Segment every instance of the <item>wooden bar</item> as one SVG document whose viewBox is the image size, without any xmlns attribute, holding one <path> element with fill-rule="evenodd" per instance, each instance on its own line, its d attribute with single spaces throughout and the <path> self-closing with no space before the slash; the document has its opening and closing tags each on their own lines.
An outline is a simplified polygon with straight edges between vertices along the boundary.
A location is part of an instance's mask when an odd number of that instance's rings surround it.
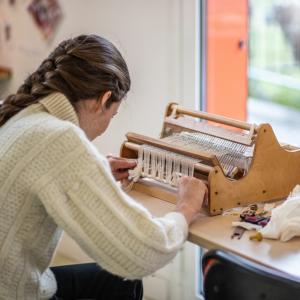
<svg viewBox="0 0 300 300">
<path fill-rule="evenodd" d="M 252 124 L 241 121 L 226 117 L 210 113 L 200 111 L 196 111 L 184 108 L 181 106 L 174 104 L 172 104 L 171 110 L 175 109 L 177 113 L 181 114 L 180 113 L 194 117 L 203 119 L 207 120 L 226 125 L 250 131 L 254 126 L 255 129 L 255 124 Z"/>
<path fill-rule="evenodd" d="M 9 68 L 4 67 L 0 66 L 0 81 L 3 81 L 9 79 L 11 77 L 12 73 L 11 69 Z"/>
<path fill-rule="evenodd" d="M 219 165 L 219 163 L 215 155 L 210 154 L 206 152 L 200 151 L 194 151 L 185 149 L 185 148 L 170 144 L 157 139 L 155 139 L 138 134 L 134 133 L 127 133 L 127 135 L 126 136 L 129 142 L 132 142 L 140 145 L 145 144 L 160 148 L 169 151 L 184 155 L 190 157 L 209 162 L 210 164 L 214 166 Z"/>
<path fill-rule="evenodd" d="M 185 131 L 202 133 L 211 136 L 217 137 L 222 139 L 249 146 L 253 145 L 254 141 L 254 135 L 246 134 L 242 132 L 235 132 L 219 126 L 211 125 L 206 122 L 197 122 L 192 120 L 187 120 L 187 118 L 178 118 L 166 117 L 164 123 L 164 127 L 172 128 L 179 132 Z"/>
<path fill-rule="evenodd" d="M 209 174 L 213 169 L 213 167 L 204 164 L 198 163 L 197 162 L 194 167 L 196 171 L 198 171 L 202 173 Z M 125 142 L 125 147 L 126 147 L 137 152 L 139 151 L 140 145 L 132 143 L 133 142 Z"/>
</svg>

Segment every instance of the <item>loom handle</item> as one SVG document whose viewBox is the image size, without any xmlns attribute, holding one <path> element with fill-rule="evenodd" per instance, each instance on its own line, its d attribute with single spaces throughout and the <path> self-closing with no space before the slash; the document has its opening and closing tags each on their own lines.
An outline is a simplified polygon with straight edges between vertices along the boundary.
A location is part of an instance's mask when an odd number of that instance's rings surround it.
<svg viewBox="0 0 300 300">
<path fill-rule="evenodd" d="M 245 130 L 247 130 L 251 132 L 256 132 L 257 126 L 254 124 L 252 124 L 245 122 L 233 119 L 228 117 L 222 116 L 216 114 L 200 111 L 196 111 L 188 109 L 185 108 L 177 104 L 172 103 L 171 106 L 172 115 L 181 114 L 179 113 L 184 114 L 189 116 L 207 120 L 222 124 L 227 125 Z"/>
</svg>

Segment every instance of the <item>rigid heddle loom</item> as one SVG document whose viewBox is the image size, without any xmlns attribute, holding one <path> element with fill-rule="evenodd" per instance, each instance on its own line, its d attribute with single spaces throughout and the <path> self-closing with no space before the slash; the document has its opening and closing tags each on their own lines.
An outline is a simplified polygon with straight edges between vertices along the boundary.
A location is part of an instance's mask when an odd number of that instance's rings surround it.
<svg viewBox="0 0 300 300">
<path fill-rule="evenodd" d="M 161 136 L 157 139 L 130 132 L 126 135 L 127 139 L 121 147 L 121 157 L 138 159 L 137 167 L 130 174 L 133 184 L 133 189 L 167 201 L 175 203 L 177 199 L 176 190 L 177 183 L 180 176 L 193 176 L 207 181 L 209 190 L 208 201 L 208 214 L 213 215 L 221 214 L 224 210 L 239 206 L 243 206 L 253 203 L 272 201 L 285 198 L 296 184 L 300 184 L 300 149 L 289 145 L 283 145 L 278 142 L 270 125 L 266 124 L 256 125 L 209 113 L 186 109 L 175 103 L 170 103 L 166 110 Z"/>
</svg>

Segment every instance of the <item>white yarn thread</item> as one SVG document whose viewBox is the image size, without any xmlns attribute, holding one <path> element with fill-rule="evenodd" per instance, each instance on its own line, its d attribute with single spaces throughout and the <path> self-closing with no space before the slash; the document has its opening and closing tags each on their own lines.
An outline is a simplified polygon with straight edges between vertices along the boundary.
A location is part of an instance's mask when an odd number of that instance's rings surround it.
<svg viewBox="0 0 300 300">
<path fill-rule="evenodd" d="M 141 177 L 151 178 L 158 181 L 174 186 L 178 186 L 178 179 L 182 176 L 193 176 L 194 172 L 194 166 L 198 161 L 198 160 L 191 158 L 178 154 L 147 145 L 141 145 L 139 149 L 138 156 L 138 162 L 136 168 L 133 170 L 129 171 L 129 179 L 133 180 L 133 182 L 137 182 Z"/>
<path fill-rule="evenodd" d="M 172 144 L 175 144 L 182 147 L 186 147 L 188 149 L 204 151 L 216 155 L 223 169 L 225 174 L 229 175 L 237 168 L 241 169 L 247 174 L 251 161 L 253 150 L 253 146 L 249 146 L 243 145 L 239 143 L 230 141 L 203 133 L 199 132 L 180 132 L 179 134 L 175 134 L 166 137 L 162 139 L 162 140 Z"/>
</svg>

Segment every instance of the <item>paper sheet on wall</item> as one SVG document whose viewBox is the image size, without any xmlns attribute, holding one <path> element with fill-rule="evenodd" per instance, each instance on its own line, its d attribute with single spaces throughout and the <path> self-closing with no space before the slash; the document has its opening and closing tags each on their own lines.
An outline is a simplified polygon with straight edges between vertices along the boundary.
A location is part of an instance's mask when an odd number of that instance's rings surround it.
<svg viewBox="0 0 300 300">
<path fill-rule="evenodd" d="M 58 26 L 62 18 L 62 12 L 61 7 L 58 0 L 32 0 L 28 6 L 28 10 L 32 17 L 36 25 L 42 33 L 45 39 L 50 39 L 53 37 L 54 33 Z"/>
</svg>

